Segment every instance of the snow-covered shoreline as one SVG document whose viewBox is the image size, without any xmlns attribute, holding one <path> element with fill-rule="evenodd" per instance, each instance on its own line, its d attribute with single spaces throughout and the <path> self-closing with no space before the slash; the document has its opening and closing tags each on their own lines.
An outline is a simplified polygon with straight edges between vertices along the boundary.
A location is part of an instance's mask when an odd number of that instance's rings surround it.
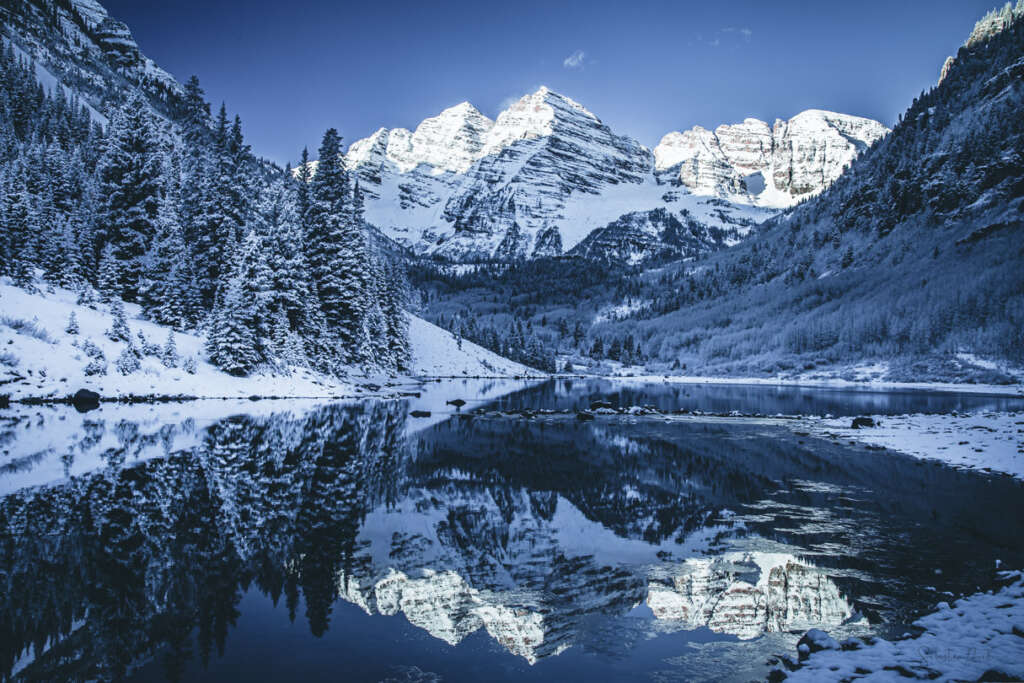
<svg viewBox="0 0 1024 683">
<path fill-rule="evenodd" d="M 408 375 L 394 377 L 364 373 L 354 368 L 344 378 L 333 377 L 299 367 L 254 373 L 244 377 L 229 375 L 206 361 L 203 337 L 194 332 L 173 332 L 177 361 L 172 368 L 163 363 L 159 353 L 143 355 L 135 372 L 120 374 L 115 361 L 127 345 L 106 336 L 114 321 L 107 304 L 79 305 L 73 292 L 59 288 L 51 293 L 30 293 L 6 283 L 0 283 L 0 393 L 14 402 L 63 401 L 81 389 L 93 391 L 110 400 L 176 400 L 253 398 L 336 399 L 399 394 L 410 391 L 410 385 L 429 377 L 537 377 L 543 375 L 467 341 L 457 341 L 450 333 L 417 317 L 410 315 L 411 365 Z M 159 349 L 165 345 L 171 329 L 143 319 L 138 305 L 124 304 L 127 323 L 137 349 L 142 347 L 142 339 Z M 86 368 L 95 361 L 105 372 L 88 375 Z M 77 331 L 67 331 L 73 312 Z M 184 368 L 186 360 L 195 363 L 189 372 Z"/>
<path fill-rule="evenodd" d="M 594 377 L 608 380 L 650 383 L 693 384 L 708 384 L 799 387 L 841 389 L 848 389 L 871 392 L 908 391 L 984 394 L 1006 396 L 1024 396 L 1024 384 L 997 385 L 993 384 L 942 383 L 924 382 L 899 382 L 875 380 L 855 381 L 837 378 L 821 379 L 808 378 L 752 377 L 731 377 L 652 375 L 601 375 Z"/>
<path fill-rule="evenodd" d="M 1007 474 L 1024 481 L 1024 412 L 989 412 L 976 413 L 891 415 L 871 415 L 876 426 L 853 429 L 851 418 L 804 418 L 790 424 L 793 429 L 802 430 L 822 438 L 855 442 L 869 446 L 888 449 L 922 459 L 938 461 L 959 468 Z"/>
<path fill-rule="evenodd" d="M 940 603 L 935 611 L 916 621 L 914 625 L 924 631 L 920 635 L 893 641 L 878 639 L 871 643 L 847 641 L 842 646 L 831 639 L 821 641 L 827 648 L 810 654 L 801 667 L 791 672 L 784 672 L 786 681 L 891 680 L 921 679 L 962 680 L 1008 680 L 1020 680 L 1024 675 L 1024 575 L 1019 571 L 1001 572 L 1002 580 L 1012 582 L 999 590 L 973 594 L 951 604 Z"/>
</svg>

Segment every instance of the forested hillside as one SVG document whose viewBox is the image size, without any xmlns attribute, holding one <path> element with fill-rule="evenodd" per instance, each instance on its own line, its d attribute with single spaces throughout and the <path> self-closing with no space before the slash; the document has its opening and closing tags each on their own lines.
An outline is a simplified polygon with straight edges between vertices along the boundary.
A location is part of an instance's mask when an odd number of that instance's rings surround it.
<svg viewBox="0 0 1024 683">
<path fill-rule="evenodd" d="M 788 369 L 793 364 L 825 364 L 877 359 L 931 358 L 917 370 L 929 373 L 958 352 L 1024 362 L 1024 124 L 1024 2 L 1002 11 L 1004 29 L 961 49 L 940 84 L 916 98 L 890 135 L 864 153 L 828 191 L 765 225 L 751 240 L 702 264 L 688 264 L 649 279 L 650 302 L 625 327 L 632 328 L 658 359 L 689 358 L 700 366 L 739 371 Z"/>
<path fill-rule="evenodd" d="M 334 374 L 350 367 L 392 372 L 407 368 L 409 359 L 404 269 L 376 249 L 362 215 L 361 193 L 340 162 L 340 137 L 333 129 L 324 134 L 316 177 L 299 176 L 256 158 L 243 138 L 241 119 L 229 117 L 223 104 L 214 117 L 196 78 L 187 82 L 171 123 L 155 114 L 140 90 L 105 115 L 105 126 L 62 87 L 43 88 L 33 65 L 8 43 L 0 58 L 0 273 L 27 291 L 61 286 L 79 292 L 79 303 L 116 309 L 122 301 L 139 304 L 146 319 L 181 330 L 198 329 L 206 334 L 209 360 L 230 374 L 245 375 L 260 367 L 299 366 Z M 130 334 L 122 340 L 131 354 L 142 355 Z"/>
</svg>

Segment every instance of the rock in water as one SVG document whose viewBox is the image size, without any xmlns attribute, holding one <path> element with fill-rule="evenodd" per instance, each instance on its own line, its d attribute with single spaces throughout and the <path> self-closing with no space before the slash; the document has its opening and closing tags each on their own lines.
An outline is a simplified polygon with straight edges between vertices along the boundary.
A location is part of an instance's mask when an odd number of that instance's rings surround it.
<svg viewBox="0 0 1024 683">
<path fill-rule="evenodd" d="M 410 412 L 411 416 L 415 418 L 426 418 L 431 416 L 431 412 L 422 410 L 414 410 Z"/>
<path fill-rule="evenodd" d="M 87 412 L 99 408 L 100 399 L 100 395 L 93 391 L 86 389 L 81 389 L 72 396 L 72 403 L 78 412 Z"/>
<path fill-rule="evenodd" d="M 592 413 L 585 411 L 580 411 L 576 413 L 576 419 L 581 422 L 586 421 L 592 421 L 596 418 Z"/>
<path fill-rule="evenodd" d="M 877 425 L 874 419 L 870 417 L 865 417 L 861 416 L 853 419 L 851 426 L 852 429 L 856 429 L 873 427 L 877 426 Z"/>
<path fill-rule="evenodd" d="M 451 405 L 457 408 L 461 408 L 462 406 L 466 405 L 466 401 L 459 399 L 455 399 L 446 402 L 447 405 Z"/>
</svg>

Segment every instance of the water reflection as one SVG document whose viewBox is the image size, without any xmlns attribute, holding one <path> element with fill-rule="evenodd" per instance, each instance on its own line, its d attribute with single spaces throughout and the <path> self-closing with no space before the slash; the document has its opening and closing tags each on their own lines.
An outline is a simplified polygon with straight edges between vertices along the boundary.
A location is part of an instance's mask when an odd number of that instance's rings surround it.
<svg viewBox="0 0 1024 683">
<path fill-rule="evenodd" d="M 659 633 L 703 628 L 741 638 L 860 620 L 891 624 L 913 605 L 916 593 L 973 586 L 989 572 L 994 559 L 1022 563 L 1020 486 L 821 442 L 803 446 L 781 429 L 721 425 L 454 418 L 412 433 L 403 402 L 364 402 L 234 416 L 143 414 L 133 407 L 80 416 L 58 411 L 5 417 L 0 506 L 0 673 L 34 679 L 114 679 L 129 676 L 151 659 L 172 680 L 223 655 L 244 609 L 243 597 L 257 590 L 307 624 L 311 637 L 325 636 L 344 602 L 373 615 L 396 615 L 451 646 L 484 632 L 506 652 L 533 664 L 584 649 L 618 657 Z M 653 617 L 628 638 L 617 626 L 642 605 Z"/>
</svg>

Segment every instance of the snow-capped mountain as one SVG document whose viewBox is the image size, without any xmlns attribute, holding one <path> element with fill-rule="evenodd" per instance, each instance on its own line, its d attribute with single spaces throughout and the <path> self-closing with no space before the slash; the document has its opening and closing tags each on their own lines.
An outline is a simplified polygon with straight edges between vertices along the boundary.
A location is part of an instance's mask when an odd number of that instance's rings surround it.
<svg viewBox="0 0 1024 683">
<path fill-rule="evenodd" d="M 807 110 L 786 121 L 776 120 L 773 125 L 750 117 L 739 124 L 718 126 L 713 132 L 698 126 L 684 132 L 673 132 L 665 135 L 654 151 L 656 170 L 660 177 L 676 179 L 694 194 L 722 196 L 735 201 L 776 208 L 785 208 L 828 187 L 858 154 L 888 133 L 888 129 L 875 120 L 818 110 Z"/>
<path fill-rule="evenodd" d="M 176 79 L 143 54 L 125 24 L 109 15 L 105 8 L 95 0 L 69 0 L 54 3 L 45 12 L 34 2 L 17 2 L 0 4 L 0 31 L 3 47 L 13 49 L 16 54 L 33 62 L 38 80 L 50 92 L 59 83 L 67 95 L 76 97 L 89 108 L 95 121 L 105 125 L 107 119 L 103 113 L 111 103 L 122 101 L 131 92 L 140 88 L 147 95 L 155 113 L 166 118 L 183 91 Z"/>
<path fill-rule="evenodd" d="M 466 101 L 422 122 L 415 130 L 382 128 L 369 137 L 353 143 L 346 156 L 347 167 L 356 174 L 366 197 L 367 220 L 414 251 L 458 260 L 499 259 L 554 255 L 572 250 L 598 228 L 610 227 L 630 213 L 666 210 L 678 220 L 722 231 L 727 242 L 738 239 L 757 223 L 829 185 L 859 152 L 886 133 L 883 125 L 867 119 L 813 110 L 772 126 L 753 119 L 711 132 L 700 128 L 667 135 L 653 152 L 628 137 L 616 134 L 593 113 L 567 97 L 543 87 L 512 105 L 492 121 Z M 652 245 L 633 260 L 664 251 Z M 591 247 L 582 253 L 596 255 Z"/>
</svg>

